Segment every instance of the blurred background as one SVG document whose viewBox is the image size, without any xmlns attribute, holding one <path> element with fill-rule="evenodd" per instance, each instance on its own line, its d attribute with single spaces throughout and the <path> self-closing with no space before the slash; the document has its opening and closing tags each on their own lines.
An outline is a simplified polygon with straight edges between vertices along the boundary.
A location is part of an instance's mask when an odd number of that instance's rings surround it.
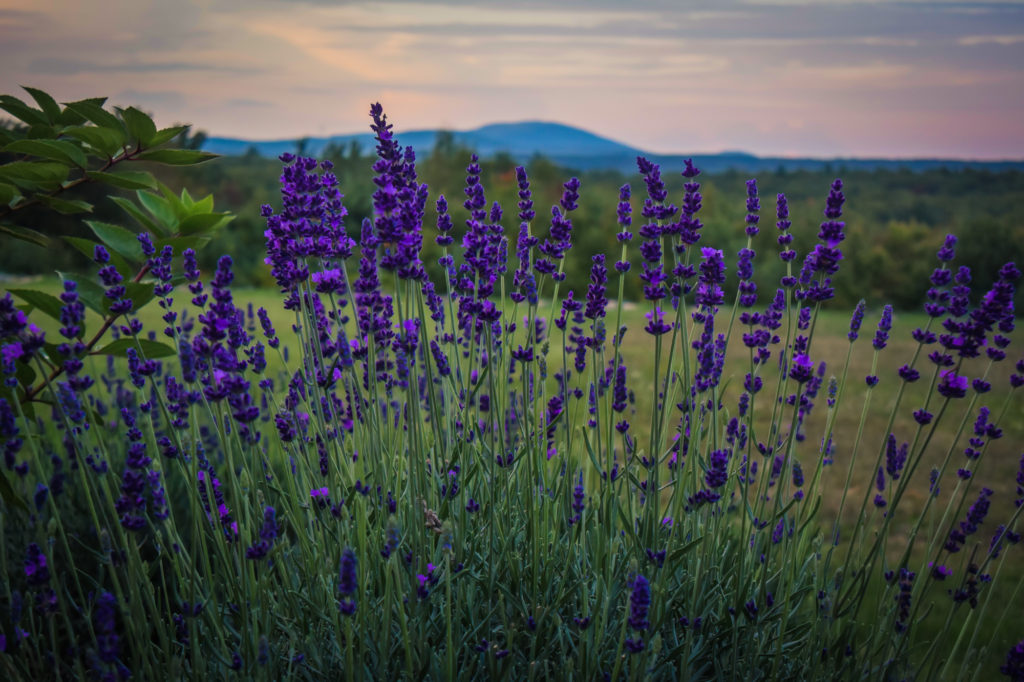
<svg viewBox="0 0 1024 682">
<path fill-rule="evenodd" d="M 814 242 L 830 180 L 840 175 L 848 187 L 846 260 L 836 282 L 839 304 L 891 301 L 903 309 L 920 305 L 935 251 L 947 231 L 962 237 L 958 261 L 973 266 L 980 288 L 1003 261 L 1024 256 L 1020 203 L 1024 190 L 1024 4 L 1016 2 L 729 1 L 708 3 L 586 1 L 494 2 L 163 1 L 0 0 L 0 92 L 24 96 L 19 85 L 39 86 L 63 102 L 105 94 L 116 105 L 134 105 L 152 114 L 161 127 L 183 121 L 193 126 L 183 143 L 225 155 L 198 168 L 157 171 L 170 186 L 216 196 L 217 208 L 239 214 L 204 253 L 208 265 L 224 250 L 235 254 L 242 283 L 267 285 L 259 205 L 278 202 L 279 153 L 287 150 L 331 159 L 337 166 L 353 232 L 370 209 L 372 140 L 368 135 L 369 105 L 379 100 L 395 126 L 399 142 L 416 148 L 421 179 L 461 210 L 463 170 L 474 150 L 482 156 L 488 199 L 503 203 L 508 231 L 514 234 L 514 166 L 528 166 L 539 210 L 535 230 L 544 232 L 546 209 L 573 174 L 583 183 L 568 271 L 571 285 L 582 287 L 592 252 L 616 253 L 614 211 L 619 185 L 633 183 L 635 205 L 643 198 L 634 158 L 641 153 L 660 162 L 674 199 L 680 200 L 682 160 L 692 156 L 703 171 L 705 240 L 734 256 L 741 246 L 746 178 L 758 178 L 763 210 L 755 271 L 762 289 L 773 290 L 781 272 L 770 233 L 776 193 L 787 193 L 801 254 Z M 7 275 L 43 274 L 83 265 L 74 251 L 46 251 L 20 242 L 0 251 L 0 271 Z M 41 231 L 75 235 L 81 221 L 47 214 Z M 126 218 L 113 203 L 99 202 L 94 218 L 118 223 Z"/>
</svg>

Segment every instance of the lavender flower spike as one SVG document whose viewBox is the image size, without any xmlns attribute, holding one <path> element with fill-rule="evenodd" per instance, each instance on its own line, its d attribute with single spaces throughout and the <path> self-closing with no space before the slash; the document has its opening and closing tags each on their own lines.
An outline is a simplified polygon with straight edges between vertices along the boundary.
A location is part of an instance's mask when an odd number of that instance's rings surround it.
<svg viewBox="0 0 1024 682">
<path fill-rule="evenodd" d="M 628 621 L 629 626 L 633 629 L 642 632 L 649 628 L 648 613 L 651 597 L 649 581 L 643 575 L 637 574 L 632 584 L 632 592 L 630 598 L 630 615 Z M 630 638 L 626 639 L 626 646 L 630 653 L 638 653 L 644 650 L 645 643 L 641 635 L 634 639 Z"/>
<path fill-rule="evenodd" d="M 352 615 L 356 608 L 355 594 L 357 587 L 357 560 L 352 548 L 345 548 L 340 561 L 338 591 L 341 596 L 346 598 L 339 601 L 339 608 L 343 615 Z"/>
</svg>

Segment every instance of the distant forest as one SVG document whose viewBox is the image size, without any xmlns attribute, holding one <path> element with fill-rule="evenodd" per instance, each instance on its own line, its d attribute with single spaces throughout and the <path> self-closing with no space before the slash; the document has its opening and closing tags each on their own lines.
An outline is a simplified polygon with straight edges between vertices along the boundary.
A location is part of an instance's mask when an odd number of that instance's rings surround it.
<svg viewBox="0 0 1024 682">
<path fill-rule="evenodd" d="M 955 265 L 966 264 L 973 268 L 975 292 L 984 291 L 1001 265 L 1010 259 L 1024 265 L 1024 223 L 1021 219 L 1024 175 L 1021 171 L 945 170 L 850 170 L 838 165 L 823 171 L 777 171 L 756 173 L 761 202 L 761 234 L 755 238 L 755 276 L 764 301 L 784 273 L 775 239 L 775 205 L 778 192 L 787 195 L 799 259 L 814 245 L 830 181 L 841 176 L 846 191 L 844 261 L 834 281 L 838 306 L 852 307 L 862 297 L 874 306 L 889 301 L 902 310 L 921 306 L 937 249 L 948 232 L 960 237 Z M 280 208 L 279 183 L 281 162 L 251 153 L 180 170 L 164 168 L 154 169 L 160 179 L 178 192 L 186 186 L 193 196 L 214 195 L 217 210 L 230 210 L 238 216 L 203 251 L 201 261 L 208 269 L 223 252 L 234 256 L 238 283 L 256 286 L 273 285 L 263 260 L 265 220 L 258 213 L 262 203 Z M 537 213 L 532 230 L 543 237 L 547 234 L 549 207 L 559 199 L 562 183 L 574 175 L 582 181 L 579 209 L 572 214 L 574 246 L 567 255 L 568 285 L 580 292 L 585 290 L 591 255 L 605 252 L 613 262 L 620 253 L 615 238 L 618 188 L 627 182 L 632 186 L 635 228 L 646 190 L 639 173 L 565 169 L 538 155 L 526 162 Z M 704 205 L 699 215 L 705 226 L 700 244 L 724 249 L 727 263 L 735 263 L 737 251 L 745 245 L 744 223 L 747 174 L 732 171 L 699 176 Z M 440 135 L 433 149 L 416 164 L 420 179 L 432 190 L 425 221 L 424 262 L 433 269 L 441 252 L 433 243 L 436 196 L 443 193 L 448 200 L 458 232 L 468 214 L 462 207 L 465 170 L 473 150 L 459 146 L 451 135 Z M 349 216 L 346 221 L 351 235 L 357 237 L 361 220 L 372 212 L 372 152 L 355 145 L 328 147 L 322 156 L 333 161 Z M 44 249 L 18 241 L 0 249 L 0 274 L 45 274 L 88 267 L 83 258 L 71 248 Z M 480 161 L 488 203 L 498 201 L 504 210 L 503 222 L 513 247 L 517 233 L 515 159 L 501 154 Z M 44 233 L 89 236 L 77 217 L 47 215 L 49 223 L 35 226 Z M 101 201 L 91 217 L 128 226 L 132 221 L 111 201 Z M 662 168 L 672 201 L 679 203 L 683 194 L 681 168 Z M 629 298 L 640 297 L 639 279 L 631 273 L 626 289 Z"/>
</svg>

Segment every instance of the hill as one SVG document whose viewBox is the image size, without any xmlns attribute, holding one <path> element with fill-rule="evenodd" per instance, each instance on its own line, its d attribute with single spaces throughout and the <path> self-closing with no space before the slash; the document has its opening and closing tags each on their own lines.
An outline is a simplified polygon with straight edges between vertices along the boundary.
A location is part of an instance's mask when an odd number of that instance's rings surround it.
<svg viewBox="0 0 1024 682">
<path fill-rule="evenodd" d="M 862 170 L 887 170 L 908 169 L 917 172 L 939 168 L 954 170 L 968 168 L 993 171 L 1024 170 L 1024 160 L 1008 161 L 980 161 L 961 159 L 926 158 L 912 159 L 860 158 L 763 157 L 736 151 L 708 154 L 662 154 L 647 152 L 579 128 L 558 123 L 537 121 L 490 124 L 467 131 L 450 131 L 455 143 L 473 149 L 484 158 L 504 153 L 523 163 L 535 155 L 542 155 L 561 166 L 582 171 L 612 169 L 627 173 L 635 172 L 637 155 L 643 155 L 667 168 L 682 167 L 683 158 L 691 158 L 704 171 L 712 173 L 734 170 L 743 172 L 841 169 Z M 203 146 L 204 150 L 228 156 L 238 156 L 253 152 L 265 157 L 276 157 L 283 153 L 296 151 L 299 139 L 260 141 L 222 137 L 208 137 Z M 372 133 L 303 138 L 306 154 L 320 155 L 330 143 L 347 146 L 356 141 L 364 151 L 374 146 Z M 415 130 L 399 132 L 400 144 L 413 146 L 419 156 L 429 155 L 441 130 Z"/>
</svg>

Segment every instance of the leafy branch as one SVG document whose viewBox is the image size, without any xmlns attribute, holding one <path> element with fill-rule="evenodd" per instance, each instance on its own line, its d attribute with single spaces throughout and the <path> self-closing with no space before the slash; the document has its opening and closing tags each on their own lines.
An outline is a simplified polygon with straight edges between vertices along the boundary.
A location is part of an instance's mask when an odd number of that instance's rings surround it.
<svg viewBox="0 0 1024 682">
<path fill-rule="evenodd" d="M 112 189 L 106 196 L 134 220 L 132 228 L 94 220 L 84 220 L 96 239 L 53 234 L 90 259 L 100 244 L 110 253 L 110 261 L 122 274 L 135 273 L 126 284 L 126 298 L 131 299 L 134 313 L 153 299 L 153 283 L 145 280 L 151 268 L 138 240 L 141 232 L 149 233 L 157 251 L 169 246 L 177 254 L 188 248 L 199 250 L 209 242 L 213 233 L 234 219 L 230 213 L 214 212 L 212 195 L 196 200 L 185 189 L 178 196 L 146 170 L 125 170 L 124 164 L 142 162 L 169 165 L 194 165 L 217 157 L 201 150 L 177 148 L 188 126 L 158 129 L 150 116 L 133 107 L 104 109 L 105 98 L 92 98 L 60 105 L 44 91 L 26 87 L 37 108 L 11 95 L 0 95 L 0 108 L 16 119 L 0 125 L 0 232 L 46 247 L 51 239 L 36 229 L 38 225 L 15 224 L 13 217 L 25 216 L 24 209 L 37 205 L 64 214 L 91 213 L 93 206 L 84 200 L 66 197 L 68 192 L 87 183 L 100 183 Z M 117 342 L 96 348 L 121 315 L 110 311 L 111 303 L 100 285 L 89 278 L 77 278 L 80 301 L 101 316 L 102 323 L 85 344 L 87 355 L 123 355 L 127 348 Z M 65 371 L 62 364 L 43 355 L 49 374 L 38 383 L 27 357 L 18 361 L 16 369 L 21 390 L 15 393 L 25 407 Z M 60 322 L 63 304 L 57 297 L 35 289 L 13 289 L 9 291 L 24 301 L 23 311 L 37 310 Z M 161 343 L 140 340 L 148 357 L 174 354 L 174 350 Z M 132 198 L 114 195 L 113 191 L 135 191 Z M 85 338 L 86 324 L 80 324 L 79 339 Z M 56 347 L 46 343 L 48 354 L 57 353 Z"/>
<path fill-rule="evenodd" d="M 39 107 L 33 107 L 11 95 L 0 95 L 0 108 L 15 118 L 14 125 L 0 127 L 0 153 L 15 155 L 15 159 L 0 165 L 0 231 L 22 240 L 45 246 L 49 243 L 47 236 L 30 227 L 9 222 L 11 218 L 28 207 L 42 205 L 63 214 L 91 213 L 92 205 L 85 201 L 63 199 L 61 195 L 86 183 L 98 182 L 117 189 L 157 189 L 157 182 L 148 171 L 120 170 L 125 162 L 148 162 L 172 165 L 193 165 L 216 157 L 212 154 L 196 150 L 175 148 L 167 146 L 186 131 L 187 125 L 159 129 L 148 115 L 134 107 L 116 108 L 114 114 L 104 108 L 105 98 L 92 98 L 60 105 L 44 91 L 25 87 Z"/>
</svg>

